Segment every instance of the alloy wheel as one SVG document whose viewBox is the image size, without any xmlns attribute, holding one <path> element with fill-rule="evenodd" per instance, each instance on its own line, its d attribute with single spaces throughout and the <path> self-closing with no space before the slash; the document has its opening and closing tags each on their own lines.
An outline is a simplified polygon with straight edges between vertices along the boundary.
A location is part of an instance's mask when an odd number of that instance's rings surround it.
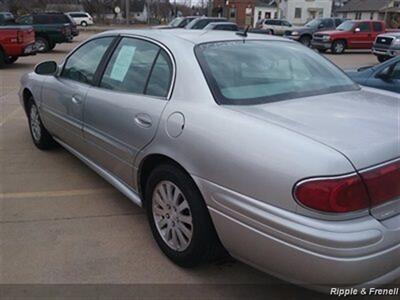
<svg viewBox="0 0 400 300">
<path fill-rule="evenodd" d="M 33 105 L 31 106 L 30 115 L 30 123 L 31 127 L 32 135 L 35 141 L 40 141 L 41 137 L 41 127 L 40 120 L 37 108 L 35 105 Z"/>
<path fill-rule="evenodd" d="M 158 232 L 166 244 L 172 249 L 179 252 L 184 251 L 189 245 L 192 239 L 193 233 L 193 224 L 191 211 L 188 202 L 180 189 L 171 181 L 162 181 L 158 183 L 153 192 L 152 199 L 152 211 L 155 224 Z"/>
</svg>

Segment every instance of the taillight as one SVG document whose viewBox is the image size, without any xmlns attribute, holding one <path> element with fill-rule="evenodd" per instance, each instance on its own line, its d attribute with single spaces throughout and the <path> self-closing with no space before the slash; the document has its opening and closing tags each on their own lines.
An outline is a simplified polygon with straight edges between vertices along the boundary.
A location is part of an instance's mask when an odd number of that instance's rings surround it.
<svg viewBox="0 0 400 300">
<path fill-rule="evenodd" d="M 295 186 L 294 195 L 297 200 L 306 207 L 323 212 L 338 213 L 342 213 L 355 211 L 368 208 L 369 206 L 369 197 L 361 179 L 358 175 L 354 174 L 349 176 L 311 179 L 301 181 Z"/>
<path fill-rule="evenodd" d="M 362 177 L 367 187 L 371 200 L 371 205 L 375 206 L 394 199 L 400 196 L 400 160 L 371 170 L 361 172 L 361 177 Z"/>
<path fill-rule="evenodd" d="M 17 43 L 23 43 L 24 41 L 24 34 L 22 30 L 18 30 L 17 33 Z"/>
</svg>

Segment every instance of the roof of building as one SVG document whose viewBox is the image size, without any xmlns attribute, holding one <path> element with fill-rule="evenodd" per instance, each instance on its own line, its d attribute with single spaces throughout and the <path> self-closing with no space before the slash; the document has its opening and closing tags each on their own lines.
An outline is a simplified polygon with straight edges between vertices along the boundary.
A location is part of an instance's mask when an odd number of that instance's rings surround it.
<svg viewBox="0 0 400 300">
<path fill-rule="evenodd" d="M 391 0 L 350 0 L 350 1 L 345 4 L 345 5 L 341 7 L 336 9 L 336 12 L 363 12 L 380 11 L 386 8 L 391 2 Z"/>
</svg>

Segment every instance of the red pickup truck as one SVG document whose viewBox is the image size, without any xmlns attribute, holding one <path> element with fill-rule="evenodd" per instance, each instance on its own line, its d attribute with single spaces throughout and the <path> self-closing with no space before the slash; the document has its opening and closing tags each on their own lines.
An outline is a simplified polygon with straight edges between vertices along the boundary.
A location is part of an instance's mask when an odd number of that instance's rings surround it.
<svg viewBox="0 0 400 300">
<path fill-rule="evenodd" d="M 16 61 L 19 56 L 23 56 L 32 55 L 36 54 L 35 41 L 35 33 L 32 26 L 26 26 L 16 25 L 8 23 L 5 17 L 6 13 L 0 13 L 0 67 L 6 64 L 10 64 Z"/>
<path fill-rule="evenodd" d="M 336 28 L 336 30 L 318 32 L 313 35 L 312 46 L 322 53 L 330 49 L 333 54 L 341 54 L 347 49 L 371 49 L 373 42 L 379 34 L 386 32 L 385 24 L 381 21 L 359 20 L 354 21 L 350 20 L 344 22 Z"/>
</svg>

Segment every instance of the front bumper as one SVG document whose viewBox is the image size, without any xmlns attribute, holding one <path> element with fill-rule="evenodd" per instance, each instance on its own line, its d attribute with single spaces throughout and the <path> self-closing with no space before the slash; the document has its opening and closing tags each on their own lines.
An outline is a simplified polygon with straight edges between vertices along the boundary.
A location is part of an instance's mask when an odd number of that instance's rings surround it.
<svg viewBox="0 0 400 300">
<path fill-rule="evenodd" d="M 381 56 L 394 57 L 400 55 L 400 48 L 385 48 L 374 46 L 372 48 L 372 53 L 377 56 Z"/>
<path fill-rule="evenodd" d="M 332 43 L 333 42 L 327 41 L 329 42 L 318 41 L 312 40 L 311 44 L 313 48 L 320 49 L 324 49 L 326 50 L 331 49 Z"/>
<path fill-rule="evenodd" d="M 290 35 L 285 35 L 282 37 L 297 41 L 299 41 L 301 36 L 299 35 L 294 36 Z"/>
<path fill-rule="evenodd" d="M 321 220 L 308 217 L 273 206 L 261 201 L 249 198 L 202 179 L 194 177 L 205 199 L 220 240 L 232 256 L 253 266 L 285 280 L 298 284 L 319 288 L 337 286 L 362 286 L 368 284 L 374 284 L 379 285 L 392 282 L 400 277 L 400 214 L 382 222 L 378 221 L 369 215 L 351 220 L 333 221 Z"/>
</svg>

